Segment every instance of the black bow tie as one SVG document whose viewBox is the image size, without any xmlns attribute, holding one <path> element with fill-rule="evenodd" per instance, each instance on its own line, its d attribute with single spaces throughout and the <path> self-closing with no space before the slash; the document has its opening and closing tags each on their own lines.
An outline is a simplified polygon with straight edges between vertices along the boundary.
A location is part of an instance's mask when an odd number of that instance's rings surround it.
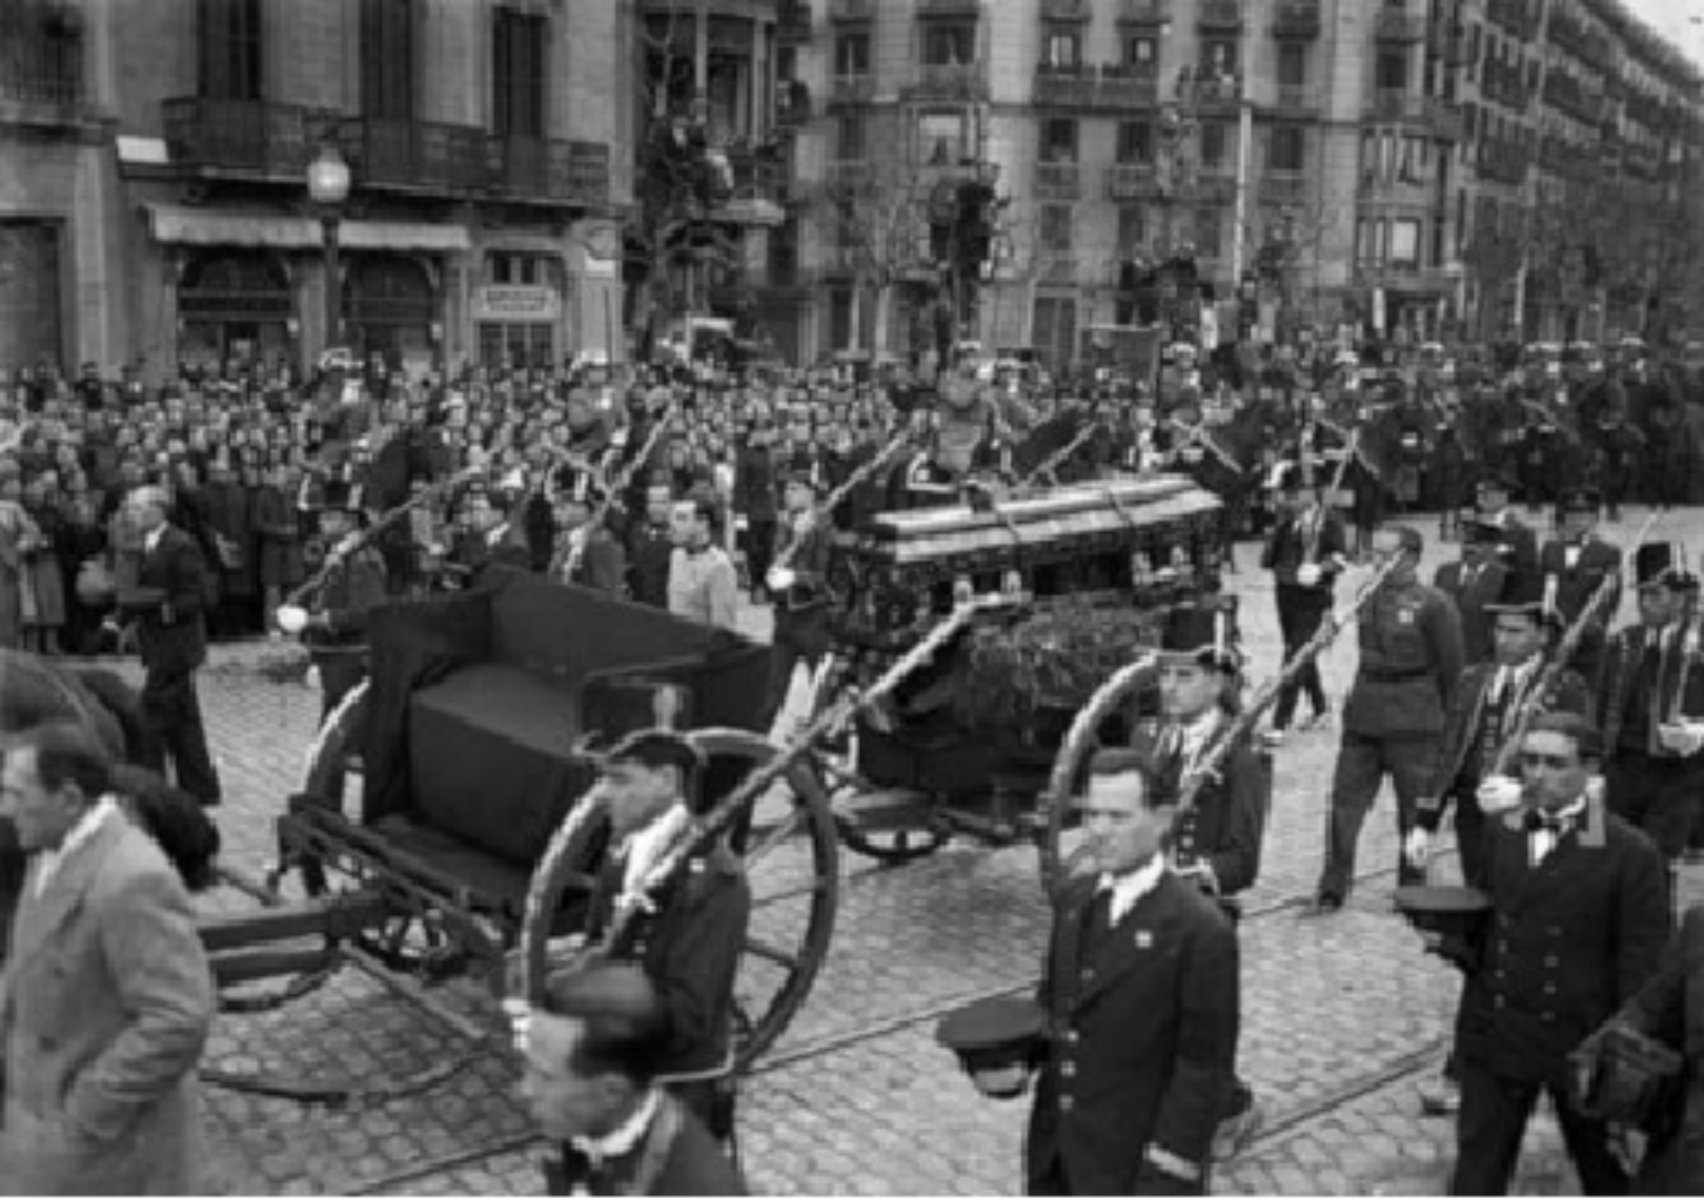
<svg viewBox="0 0 1704 1200">
<path fill-rule="evenodd" d="M 1570 817 L 1538 810 L 1527 813 L 1525 828 L 1530 833 L 1547 830 L 1559 837 L 1570 830 L 1575 822 Z"/>
</svg>

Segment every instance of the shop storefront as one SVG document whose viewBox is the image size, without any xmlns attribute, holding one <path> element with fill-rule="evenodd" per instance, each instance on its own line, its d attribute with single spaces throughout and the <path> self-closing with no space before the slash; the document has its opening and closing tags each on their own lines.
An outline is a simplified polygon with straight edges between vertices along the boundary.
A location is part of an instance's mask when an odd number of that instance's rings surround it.
<svg viewBox="0 0 1704 1200">
<path fill-rule="evenodd" d="M 64 336 L 61 324 L 61 287 L 60 225 L 50 220 L 0 219 L 0 366 L 46 363 L 61 365 L 64 351 Z"/>
<path fill-rule="evenodd" d="M 562 296 L 556 287 L 542 284 L 488 284 L 476 289 L 473 298 L 473 315 L 476 329 L 480 365 L 493 368 L 508 366 L 548 367 L 559 361 L 559 333 L 563 312 Z"/>
<path fill-rule="evenodd" d="M 433 276 L 425 264 L 413 257 L 400 254 L 371 253 L 354 256 L 344 275 L 344 326 L 350 344 L 363 357 L 381 353 L 393 369 L 417 372 L 427 369 L 436 358 L 441 329 L 439 322 L 440 302 Z"/>
<path fill-rule="evenodd" d="M 263 251 L 229 249 L 198 252 L 187 260 L 178 281 L 177 306 L 179 323 L 178 356 L 181 362 L 203 368 L 218 368 L 231 361 L 256 364 L 289 361 L 294 355 L 296 323 L 295 303 L 288 272 L 281 258 Z"/>
</svg>

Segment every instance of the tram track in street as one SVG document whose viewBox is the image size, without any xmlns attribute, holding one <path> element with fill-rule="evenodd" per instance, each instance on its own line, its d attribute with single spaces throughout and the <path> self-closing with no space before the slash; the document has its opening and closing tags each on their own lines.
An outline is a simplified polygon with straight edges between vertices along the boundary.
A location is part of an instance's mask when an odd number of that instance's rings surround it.
<svg viewBox="0 0 1704 1200">
<path fill-rule="evenodd" d="M 1282 1143 L 1292 1134 L 1316 1120 L 1381 1089 L 1434 1067 L 1449 1043 L 1440 1036 L 1405 1054 L 1384 1058 L 1333 1087 L 1272 1112 L 1241 1147 L 1238 1159 Z M 964 993 L 800 1044 L 764 1057 L 747 1074 L 747 1079 L 761 1079 L 936 1021 L 957 1008 L 984 999 L 1014 996 L 1034 991 L 1041 979 L 1038 971 L 1017 982 Z M 346 1194 L 354 1196 L 389 1194 L 416 1182 L 494 1158 L 547 1148 L 548 1141 L 535 1133 L 500 1138 L 481 1145 L 453 1151 L 353 1187 Z M 1241 921 L 1245 938 L 1250 926 L 1302 910 L 1311 899 L 1311 891 L 1286 893 L 1246 910 Z M 1395 866 L 1358 872 L 1353 879 L 1358 887 L 1396 875 Z M 847 871 L 848 878 L 867 878 L 893 869 L 879 864 Z M 1437 857 L 1454 851 L 1441 847 Z"/>
</svg>

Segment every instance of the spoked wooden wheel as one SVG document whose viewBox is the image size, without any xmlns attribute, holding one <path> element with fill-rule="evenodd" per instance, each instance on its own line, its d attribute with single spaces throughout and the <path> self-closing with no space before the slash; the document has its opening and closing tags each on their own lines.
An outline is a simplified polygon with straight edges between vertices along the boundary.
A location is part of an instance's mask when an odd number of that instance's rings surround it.
<svg viewBox="0 0 1704 1200">
<path fill-rule="evenodd" d="M 1100 743 L 1100 732 L 1105 723 L 1133 698 L 1138 689 L 1154 683 L 1158 659 L 1151 654 L 1123 667 L 1107 679 L 1075 716 L 1055 758 L 1044 795 L 1038 799 L 1045 816 L 1040 847 L 1040 868 L 1043 887 L 1050 896 L 1087 863 L 1072 835 L 1076 825 L 1071 813 L 1071 800 L 1082 766 Z"/>
<path fill-rule="evenodd" d="M 826 792 L 810 761 L 804 758 L 735 822 L 731 843 L 742 856 L 752 894 L 751 919 L 735 988 L 738 1068 L 744 1070 L 775 1042 L 804 1002 L 826 955 L 832 932 L 838 885 L 838 845 Z M 563 933 L 560 916 L 575 887 L 585 887 L 595 869 L 588 866 L 589 850 L 608 819 L 582 796 L 557 831 L 532 877 L 521 935 L 524 995 L 538 1004 L 550 961 L 550 939 Z M 718 728 L 692 731 L 689 736 L 710 761 L 712 775 L 722 763 L 745 763 L 753 770 L 781 751 L 758 733 Z"/>
</svg>

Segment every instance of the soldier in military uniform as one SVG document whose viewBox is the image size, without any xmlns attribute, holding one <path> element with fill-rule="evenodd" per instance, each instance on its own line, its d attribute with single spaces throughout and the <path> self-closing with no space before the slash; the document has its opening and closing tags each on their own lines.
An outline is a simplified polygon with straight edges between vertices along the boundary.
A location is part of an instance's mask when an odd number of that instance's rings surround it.
<svg viewBox="0 0 1704 1200">
<path fill-rule="evenodd" d="M 1608 642 L 1598 683 L 1598 711 L 1603 724 L 1607 797 L 1612 812 L 1653 839 L 1671 869 L 1683 853 L 1704 780 L 1704 672 L 1695 625 L 1683 626 L 1679 619 L 1695 580 L 1684 571 L 1674 547 L 1661 543 L 1641 545 L 1635 553 L 1635 580 L 1638 592 L 1639 622 L 1617 632 Z"/>
<path fill-rule="evenodd" d="M 1242 668 L 1231 604 L 1222 602 L 1212 606 L 1176 606 L 1169 611 L 1162 633 L 1159 678 L 1160 720 L 1139 723 L 1135 742 L 1149 756 L 1158 804 L 1176 805 L 1186 789 L 1197 788 L 1190 806 L 1180 807 L 1170 838 L 1172 868 L 1179 877 L 1194 881 L 1236 925 L 1242 911 L 1237 897 L 1257 882 L 1269 796 L 1269 769 L 1246 735 L 1239 738 L 1213 774 L 1196 774 L 1232 721 L 1229 698 Z M 1212 1153 L 1217 1161 L 1228 1159 L 1256 1128 L 1260 1116 L 1250 1087 L 1237 1077 L 1228 1095 Z"/>
<path fill-rule="evenodd" d="M 1497 530 L 1502 544 L 1507 549 L 1503 560 L 1514 573 L 1532 576 L 1538 573 L 1539 546 L 1536 532 L 1523 521 L 1512 504 L 1513 486 L 1507 477 L 1494 472 L 1481 476 L 1476 487 L 1477 520 Z"/>
<path fill-rule="evenodd" d="M 1461 621 L 1465 663 L 1489 662 L 1494 656 L 1493 621 L 1487 607 L 1502 595 L 1511 573 L 1503 552 L 1502 534 L 1496 527 L 1479 520 L 1474 512 L 1461 516 L 1462 544 L 1459 560 L 1440 564 L 1434 575 L 1433 586 L 1453 601 Z"/>
<path fill-rule="evenodd" d="M 827 580 L 833 532 L 828 514 L 817 512 L 821 476 L 813 469 L 785 474 L 783 488 L 783 511 L 775 559 L 778 566 L 770 570 L 766 583 L 773 601 L 774 626 L 771 674 L 763 727 L 771 725 L 785 703 L 796 669 L 801 662 L 813 673 L 830 647 L 829 608 L 832 597 Z"/>
<path fill-rule="evenodd" d="M 1557 537 L 1546 542 L 1540 553 L 1539 567 L 1542 574 L 1546 608 L 1555 613 L 1564 628 L 1572 626 L 1605 581 L 1613 581 L 1613 594 L 1600 611 L 1601 619 L 1593 622 L 1584 632 L 1572 666 L 1587 680 L 1596 681 L 1609 619 L 1619 606 L 1623 551 L 1597 536 L 1595 529 L 1600 505 L 1600 495 L 1587 488 L 1573 488 L 1564 493 L 1559 507 L 1560 529 Z"/>
<path fill-rule="evenodd" d="M 1447 596 L 1418 582 L 1414 571 L 1423 551 L 1423 537 L 1409 526 L 1385 527 L 1374 534 L 1373 548 L 1376 564 L 1396 563 L 1364 610 L 1357 628 L 1361 663 L 1344 709 L 1342 734 L 1332 787 L 1325 862 L 1309 912 L 1316 915 L 1337 912 L 1347 898 L 1353 883 L 1356 851 L 1360 832 L 1386 774 L 1391 777 L 1396 795 L 1399 836 L 1405 838 L 1413 825 L 1418 802 L 1425 795 L 1444 730 L 1444 708 L 1464 665 L 1460 619 Z M 1420 876 L 1399 853 L 1399 875 L 1403 882 L 1417 882 Z"/>
<path fill-rule="evenodd" d="M 1483 887 L 1492 904 L 1488 922 L 1474 937 L 1440 948 L 1467 971 L 1466 988 L 1456 1023 L 1455 1045 L 1461 1080 L 1456 1163 L 1448 1190 L 1455 1195 L 1505 1194 L 1516 1166 L 1527 1123 L 1540 1092 L 1549 1093 L 1567 1150 L 1587 1195 L 1625 1195 L 1628 1176 L 1611 1147 L 1609 1127 L 1576 1107 L 1569 1084 L 1571 1054 L 1636 992 L 1657 968 L 1670 923 L 1660 856 L 1647 840 L 1609 811 L 1587 788 L 1603 746 L 1594 725 L 1576 713 L 1556 712 L 1535 718 L 1521 746 L 1521 806 L 1486 824 Z"/>
<path fill-rule="evenodd" d="M 1273 571 L 1276 582 L 1276 601 L 1286 663 L 1318 632 L 1318 628 L 1331 609 L 1333 583 L 1346 565 L 1347 540 L 1343 518 L 1319 502 L 1317 489 L 1306 487 L 1299 464 L 1280 464 L 1275 481 L 1281 514 L 1263 553 L 1262 566 Z M 1273 719 L 1274 731 L 1287 731 L 1293 716 L 1299 691 L 1306 690 L 1313 710 L 1308 728 L 1329 718 L 1329 705 L 1316 662 L 1310 660 L 1293 681 L 1280 690 Z"/>
<path fill-rule="evenodd" d="M 587 472 L 575 472 L 571 483 L 558 494 L 552 507 L 556 541 L 545 573 L 549 578 L 592 588 L 617 597 L 625 597 L 627 586 L 627 562 L 622 546 L 602 522 L 594 523 L 593 517 L 606 498 Z M 567 568 L 578 548 L 578 558 L 570 575 Z"/>
<path fill-rule="evenodd" d="M 1240 1009 L 1237 942 L 1233 928 L 1215 903 L 1168 869 L 1162 845 L 1174 812 L 1162 806 L 1142 751 L 1110 748 L 1093 756 L 1081 809 L 1095 868 L 1066 882 L 1059 893 L 1039 997 L 1048 1025 L 1026 1144 L 1027 1191 L 1035 1195 L 1204 1194 L 1208 1191 L 1211 1144 L 1232 1085 Z"/>
<path fill-rule="evenodd" d="M 734 1116 L 733 1075 L 734 983 L 748 930 L 752 896 L 739 858 L 720 842 L 643 904 L 621 943 L 602 947 L 607 958 L 641 965 L 662 1001 L 666 1034 L 657 1077 L 694 1112 L 720 1141 L 732 1136 Z M 705 763 L 696 748 L 681 735 L 652 729 L 631 735 L 603 755 L 598 790 L 610 811 L 611 851 L 594 883 L 585 931 L 589 944 L 601 945 L 623 894 L 647 874 L 688 817 L 714 800 L 699 789 Z"/>
<path fill-rule="evenodd" d="M 337 708 L 347 694 L 366 677 L 366 628 L 369 611 L 387 600 L 385 562 L 377 549 L 366 543 L 348 553 L 341 550 L 356 537 L 361 512 L 359 488 L 331 480 L 322 485 L 318 519 L 320 529 L 318 555 L 322 561 L 329 557 L 333 563 L 300 636 L 319 675 L 322 694 L 321 721 Z"/>
</svg>

